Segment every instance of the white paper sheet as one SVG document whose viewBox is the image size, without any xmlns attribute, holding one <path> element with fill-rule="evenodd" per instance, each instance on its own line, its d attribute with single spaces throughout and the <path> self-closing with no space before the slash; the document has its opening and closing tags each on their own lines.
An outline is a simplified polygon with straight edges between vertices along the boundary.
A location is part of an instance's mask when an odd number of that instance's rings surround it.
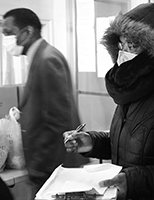
<svg viewBox="0 0 154 200">
<path fill-rule="evenodd" d="M 103 180 L 110 179 L 117 175 L 121 170 L 123 168 L 120 166 L 115 165 L 108 163 L 103 163 L 105 164 L 101 164 L 87 165 L 82 168 L 65 168 L 61 166 L 57 167 L 50 177 L 42 187 L 36 195 L 35 199 L 39 200 L 40 199 L 50 200 L 52 195 L 59 194 L 63 194 L 73 192 L 80 192 L 85 191 L 88 193 L 94 192 L 94 190 L 96 194 L 100 194 L 103 195 L 107 189 L 106 187 L 100 187 L 98 183 Z"/>
</svg>

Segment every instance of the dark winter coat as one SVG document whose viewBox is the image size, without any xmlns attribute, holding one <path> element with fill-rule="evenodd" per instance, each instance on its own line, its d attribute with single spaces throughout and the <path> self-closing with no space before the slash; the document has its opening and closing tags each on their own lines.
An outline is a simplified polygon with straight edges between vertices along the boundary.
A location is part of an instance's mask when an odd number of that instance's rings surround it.
<svg viewBox="0 0 154 200">
<path fill-rule="evenodd" d="M 109 70 L 105 77 L 107 90 L 109 94 L 113 99 L 117 105 L 110 128 L 110 133 L 100 132 L 90 132 L 91 136 L 93 139 L 94 146 L 92 150 L 87 156 L 95 157 L 103 159 L 111 159 L 112 163 L 123 166 L 123 170 L 126 174 L 127 182 L 127 197 L 134 200 L 143 199 L 150 200 L 154 199 L 154 28 L 154 21 L 152 20 L 154 17 L 154 4 L 144 4 L 129 12 L 124 15 L 120 14 L 107 30 L 102 40 L 110 54 L 115 64 L 113 68 Z M 118 53 L 118 47 L 119 37 L 122 35 L 126 37 L 138 46 L 142 47 L 143 52 L 130 61 L 125 62 L 118 66 L 116 62 Z"/>
</svg>

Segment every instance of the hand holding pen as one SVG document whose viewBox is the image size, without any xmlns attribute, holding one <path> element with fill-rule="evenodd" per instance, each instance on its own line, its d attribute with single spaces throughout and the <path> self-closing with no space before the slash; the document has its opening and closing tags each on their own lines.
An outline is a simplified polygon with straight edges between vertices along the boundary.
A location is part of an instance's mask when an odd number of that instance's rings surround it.
<svg viewBox="0 0 154 200">
<path fill-rule="evenodd" d="M 67 152 L 76 152 L 81 153 L 90 151 L 92 148 L 92 141 L 91 136 L 87 133 L 81 130 L 85 127 L 86 124 L 82 124 L 80 125 L 75 129 L 77 130 L 68 131 L 64 132 L 63 137 L 64 135 L 64 144 L 66 148 Z"/>
<path fill-rule="evenodd" d="M 84 124 L 79 125 L 76 129 L 76 130 L 74 131 L 79 132 L 86 126 L 85 122 Z M 64 143 L 66 143 L 72 138 L 73 134 L 73 133 L 69 135 L 68 134 L 65 140 L 64 139 Z"/>
</svg>

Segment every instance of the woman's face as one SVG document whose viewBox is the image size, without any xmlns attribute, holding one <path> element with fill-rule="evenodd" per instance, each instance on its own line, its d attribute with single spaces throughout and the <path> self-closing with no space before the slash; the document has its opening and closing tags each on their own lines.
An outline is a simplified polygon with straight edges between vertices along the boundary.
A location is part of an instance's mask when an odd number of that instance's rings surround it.
<svg viewBox="0 0 154 200">
<path fill-rule="evenodd" d="M 128 42 L 126 38 L 122 36 L 120 36 L 119 49 L 119 50 L 126 51 L 126 52 L 138 54 L 142 52 L 142 51 L 141 47 L 136 47 L 133 43 L 129 42 Z"/>
</svg>

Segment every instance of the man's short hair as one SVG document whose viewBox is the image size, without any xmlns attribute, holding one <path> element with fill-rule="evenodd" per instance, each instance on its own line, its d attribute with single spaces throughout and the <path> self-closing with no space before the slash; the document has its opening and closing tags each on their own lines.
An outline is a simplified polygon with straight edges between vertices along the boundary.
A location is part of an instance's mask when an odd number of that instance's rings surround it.
<svg viewBox="0 0 154 200">
<path fill-rule="evenodd" d="M 21 29 L 27 26 L 31 26 L 40 31 L 41 31 L 42 26 L 40 21 L 38 17 L 32 10 L 25 8 L 15 8 L 17 9 L 13 9 L 4 14 L 3 18 L 5 19 L 5 18 L 9 17 L 13 17 L 14 19 L 15 24 Z"/>
</svg>

